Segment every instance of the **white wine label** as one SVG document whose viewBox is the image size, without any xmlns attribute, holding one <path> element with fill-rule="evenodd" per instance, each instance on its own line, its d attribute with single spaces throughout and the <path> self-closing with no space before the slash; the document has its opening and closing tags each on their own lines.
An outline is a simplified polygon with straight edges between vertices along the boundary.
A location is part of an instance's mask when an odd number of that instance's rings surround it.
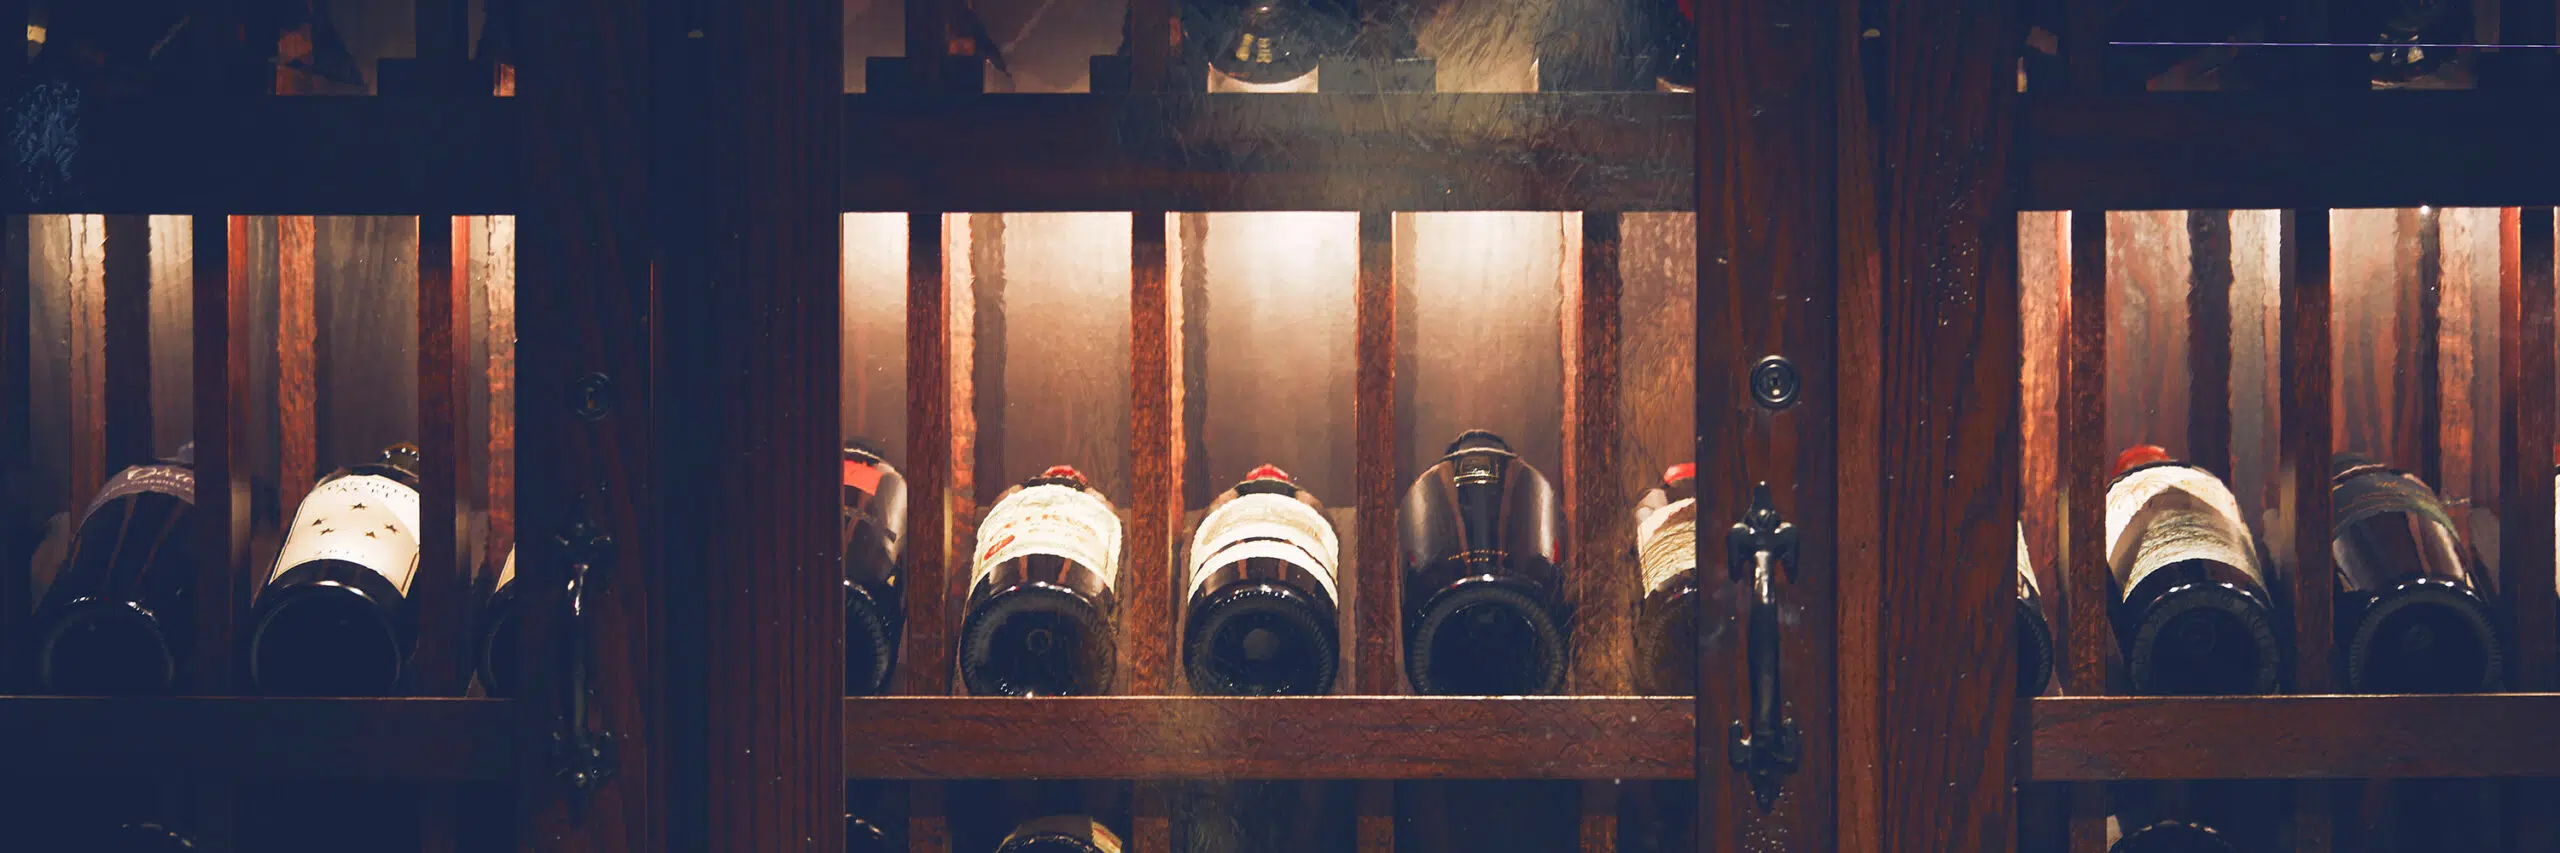
<svg viewBox="0 0 2560 853">
<path fill-rule="evenodd" d="M 2189 560 L 2207 560 L 2228 565 L 2263 581 L 2253 537 L 2243 522 L 2236 499 L 2221 481 L 2205 471 L 2185 466 L 2167 465 L 2139 469 L 2118 481 L 2110 490 L 2106 503 L 2109 564 L 2123 591 L 2129 593 L 2154 570 Z"/>
<path fill-rule="evenodd" d="M 1694 570 L 1697 559 L 1696 526 L 1696 503 L 1693 497 L 1665 504 L 1640 518 L 1637 534 L 1637 556 L 1646 592 L 1651 593 L 1672 582 L 1681 572 Z"/>
<path fill-rule="evenodd" d="M 504 559 L 502 566 L 493 584 L 491 589 L 502 588 L 514 579 L 516 568 L 516 550 L 511 548 Z"/>
<path fill-rule="evenodd" d="M 2023 523 L 2017 525 L 2017 593 L 2020 598 L 2040 597 L 2032 561 L 2023 530 Z"/>
<path fill-rule="evenodd" d="M 190 468 L 173 465 L 151 465 L 127 468 L 109 481 L 99 492 L 84 512 L 84 517 L 115 499 L 140 493 L 151 492 L 171 494 L 190 504 L 193 503 L 195 476 Z"/>
<path fill-rule="evenodd" d="M 1250 494 L 1237 496 L 1209 514 L 1198 527 L 1189 552 L 1192 558 L 1190 589 L 1195 590 L 1221 567 L 1248 558 L 1273 558 L 1295 565 L 1315 577 L 1327 596 L 1339 602 L 1336 584 L 1340 546 L 1336 532 L 1318 511 L 1293 497 L 1276 494 Z"/>
<path fill-rule="evenodd" d="M 419 547 L 416 535 L 420 520 L 420 497 L 416 490 L 388 477 L 365 475 L 341 476 L 318 485 L 301 503 L 270 579 L 300 565 L 319 560 L 334 559 L 353 563 L 379 573 L 405 596 L 417 569 Z"/>
<path fill-rule="evenodd" d="M 1108 503 L 1088 491 L 1060 484 L 1040 484 L 1024 488 L 999 501 L 988 513 L 978 530 L 979 549 L 973 565 L 973 583 L 1009 560 L 1035 553 L 1061 556 L 1096 572 L 1107 587 L 1115 585 L 1122 538 L 1121 521 Z"/>
</svg>

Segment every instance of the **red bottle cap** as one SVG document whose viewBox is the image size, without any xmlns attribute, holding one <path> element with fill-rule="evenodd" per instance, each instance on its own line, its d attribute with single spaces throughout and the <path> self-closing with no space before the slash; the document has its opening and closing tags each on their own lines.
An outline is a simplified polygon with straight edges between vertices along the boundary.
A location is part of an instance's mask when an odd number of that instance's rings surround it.
<svg viewBox="0 0 2560 853">
<path fill-rule="evenodd" d="M 1277 480 L 1285 482 L 1294 482 L 1292 477 L 1284 471 L 1269 463 L 1265 463 L 1249 471 L 1244 479 L 1248 481 L 1257 480 Z"/>
<path fill-rule="evenodd" d="M 1070 465 L 1056 465 L 1044 470 L 1038 475 L 1038 479 L 1059 478 L 1066 478 L 1082 483 L 1087 480 L 1082 474 Z"/>
<path fill-rule="evenodd" d="M 2156 445 L 2139 444 L 2127 448 L 2117 458 L 2113 472 L 2115 476 L 2120 476 L 2132 468 L 2153 464 L 2172 461 L 2172 458 L 2165 448 Z"/>
<path fill-rule="evenodd" d="M 1680 463 L 1667 469 L 1663 476 L 1664 485 L 1671 485 L 1683 480 L 1693 480 L 1695 476 L 1695 463 Z"/>
<path fill-rule="evenodd" d="M 849 459 L 842 461 L 842 485 L 860 490 L 867 494 L 877 494 L 882 473 L 879 467 L 863 461 Z"/>
</svg>

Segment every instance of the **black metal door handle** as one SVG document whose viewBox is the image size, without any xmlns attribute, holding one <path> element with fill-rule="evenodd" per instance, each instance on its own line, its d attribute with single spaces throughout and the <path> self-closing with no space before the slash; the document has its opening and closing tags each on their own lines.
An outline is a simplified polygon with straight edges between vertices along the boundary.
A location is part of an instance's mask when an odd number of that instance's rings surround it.
<svg viewBox="0 0 2560 853">
<path fill-rule="evenodd" d="M 1782 777 L 1796 769 L 1799 760 L 1797 724 L 1785 715 L 1780 675 L 1780 631 L 1776 584 L 1780 570 L 1793 580 L 1793 559 L 1798 539 L 1796 527 L 1782 519 L 1771 505 L 1771 493 L 1766 481 L 1754 486 L 1751 509 L 1728 532 L 1728 567 L 1731 581 L 1752 583 L 1753 594 L 1746 650 L 1751 693 L 1750 722 L 1734 721 L 1729 726 L 1731 766 L 1749 776 L 1756 800 L 1764 811 L 1772 808 L 1779 794 Z"/>
<path fill-rule="evenodd" d="M 592 690 L 590 669 L 594 636 L 590 597 L 607 576 L 615 541 L 588 518 L 583 495 L 575 502 L 569 523 L 554 541 L 567 561 L 562 629 L 566 642 L 562 643 L 567 705 L 563 731 L 554 735 L 553 758 L 555 774 L 568 784 L 573 795 L 583 800 L 615 772 L 618 764 L 610 733 L 588 727 L 588 700 Z"/>
</svg>

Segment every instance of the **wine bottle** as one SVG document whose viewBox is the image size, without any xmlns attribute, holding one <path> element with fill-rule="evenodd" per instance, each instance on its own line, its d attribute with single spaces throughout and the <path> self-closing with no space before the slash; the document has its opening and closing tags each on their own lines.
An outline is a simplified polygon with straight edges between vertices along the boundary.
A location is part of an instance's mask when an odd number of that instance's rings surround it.
<svg viewBox="0 0 2560 853">
<path fill-rule="evenodd" d="M 1562 514 L 1550 482 L 1490 431 L 1470 430 L 1450 443 L 1443 458 L 1415 481 L 1404 498 L 1399 520 L 1403 554 L 1407 675 L 1418 693 L 1447 695 L 1506 695 L 1554 693 L 1562 684 L 1566 657 L 1557 555 L 1563 528 Z"/>
<path fill-rule="evenodd" d="M 2142 444 L 2122 453 L 2106 499 L 2108 560 L 2119 603 L 2113 615 L 2135 691 L 2148 694 L 2250 694 L 2276 691 L 2280 662 L 2269 596 L 2256 544 L 2229 489 L 2210 472 L 2171 460 L 2162 448 Z"/>
<path fill-rule="evenodd" d="M 1099 821 L 1084 816 L 1049 816 L 1024 821 L 1009 833 L 996 849 L 996 853 L 1119 853 L 1124 848 L 1121 839 Z"/>
<path fill-rule="evenodd" d="M 2122 835 L 2109 849 L 2110 853 L 2235 853 L 2235 848 L 2217 830 L 2195 823 L 2173 820 L 2165 820 L 2143 826 Z"/>
<path fill-rule="evenodd" d="M 192 444 L 168 460 L 128 468 L 107 481 L 83 513 L 63 564 L 36 612 L 36 670 L 39 687 L 46 692 L 77 695 L 123 695 L 163 693 L 173 690 L 193 644 L 193 592 L 198 552 L 187 525 L 195 490 Z"/>
<path fill-rule="evenodd" d="M 515 550 L 511 547 L 494 579 L 494 587 L 483 607 L 477 652 L 477 669 L 484 693 L 492 698 L 514 698 L 520 683 L 517 644 L 521 642 Z"/>
<path fill-rule="evenodd" d="M 1190 584 L 1183 653 L 1187 677 L 1195 692 L 1210 695 L 1317 695 L 1331 692 L 1338 668 L 1337 578 L 1340 546 L 1335 530 L 1322 513 L 1322 504 L 1277 467 L 1265 464 L 1248 473 L 1243 481 L 1214 500 L 1189 545 Z"/>
<path fill-rule="evenodd" d="M 2018 527 L 2018 541 L 2016 570 L 2017 626 L 2020 637 L 2018 695 L 2040 695 L 2053 676 L 2055 665 L 2055 640 L 2049 619 L 2043 609 L 2042 600 L 2021 523 Z"/>
<path fill-rule="evenodd" d="M 1073 468 L 1061 464 L 1003 493 L 980 525 L 959 655 L 962 679 L 970 694 L 1040 696 L 1101 694 L 1110 691 L 1116 671 L 1116 579 L 1122 544 L 1122 523 L 1111 505 Z"/>
<path fill-rule="evenodd" d="M 274 570 L 256 596 L 249 622 L 249 675 L 256 690 L 269 695 L 371 696 L 391 694 L 399 688 L 416 641 L 415 604 L 407 596 L 418 567 L 418 449 L 402 443 L 386 450 L 380 461 L 340 469 L 321 479 L 300 505 L 286 534 Z"/>
<path fill-rule="evenodd" d="M 2350 690 L 2375 693 L 2479 692 L 2495 689 L 2502 679 L 2501 641 L 2488 600 L 2495 592 L 2433 490 L 2415 477 L 2355 454 L 2340 454 L 2332 463 L 2332 553 L 2339 585 L 2337 630 L 2345 651 L 2345 680 Z"/>
<path fill-rule="evenodd" d="M 1646 492 L 1636 507 L 1635 561 L 1645 590 L 1637 606 L 1637 662 L 1644 684 L 1639 686 L 1648 694 L 1679 695 L 1696 693 L 1698 635 L 1696 629 L 1697 566 L 1695 464 L 1683 463 L 1666 470 L 1662 484 Z"/>
<path fill-rule="evenodd" d="M 858 439 L 844 445 L 841 472 L 843 523 L 841 533 L 847 624 L 845 656 L 848 695 L 869 695 L 885 689 L 897 657 L 903 610 L 898 588 L 908 496 L 903 476 L 870 443 Z"/>
</svg>

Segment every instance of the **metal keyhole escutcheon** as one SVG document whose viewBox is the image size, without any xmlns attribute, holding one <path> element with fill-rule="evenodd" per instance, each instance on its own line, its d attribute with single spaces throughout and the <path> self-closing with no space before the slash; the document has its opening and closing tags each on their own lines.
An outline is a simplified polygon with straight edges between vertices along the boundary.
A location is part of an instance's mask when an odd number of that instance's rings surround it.
<svg viewBox="0 0 2560 853">
<path fill-rule="evenodd" d="M 1782 409 L 1794 404 L 1801 394 L 1802 384 L 1800 373 L 1790 361 L 1782 356 L 1770 355 L 1758 362 L 1749 374 L 1749 383 L 1754 400 L 1769 409 Z"/>
</svg>

